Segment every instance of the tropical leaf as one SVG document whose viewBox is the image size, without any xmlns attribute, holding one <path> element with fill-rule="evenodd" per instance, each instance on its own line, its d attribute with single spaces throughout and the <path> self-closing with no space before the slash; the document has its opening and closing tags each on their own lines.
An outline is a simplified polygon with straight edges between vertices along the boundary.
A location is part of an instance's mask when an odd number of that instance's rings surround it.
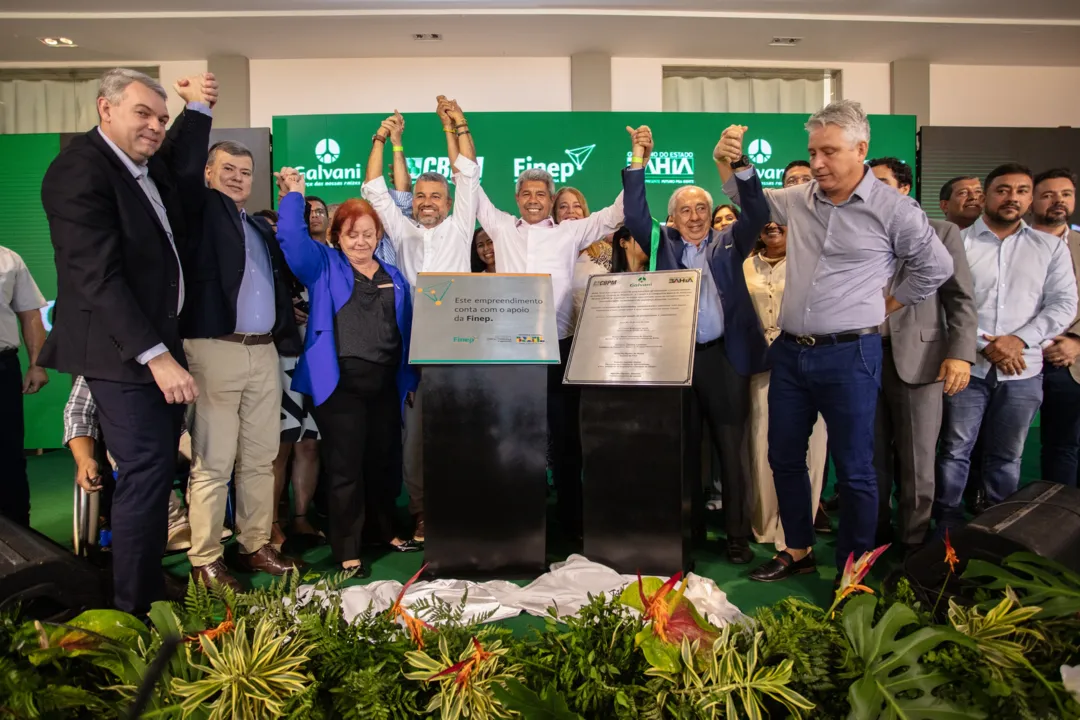
<svg viewBox="0 0 1080 720">
<path fill-rule="evenodd" d="M 505 709 L 518 713 L 526 720 L 584 720 L 580 715 L 571 711 L 562 695 L 550 687 L 544 687 L 539 696 L 515 678 L 507 678 L 500 683 L 493 684 L 492 691 L 495 697 Z"/>
<path fill-rule="evenodd" d="M 842 627 L 857 657 L 863 662 L 863 675 L 849 687 L 848 698 L 851 710 L 849 720 L 876 718 L 903 720 L 971 720 L 985 717 L 985 713 L 972 708 L 963 707 L 934 695 L 936 689 L 952 681 L 946 674 L 928 670 L 919 663 L 925 653 L 946 642 L 975 647 L 972 640 L 950 628 L 935 626 L 921 628 L 907 635 L 900 635 L 907 628 L 918 623 L 916 613 L 901 603 L 891 605 L 875 626 L 874 616 L 878 603 L 873 596 L 861 595 L 851 599 L 842 611 Z"/>
<path fill-rule="evenodd" d="M 970 560 L 962 577 L 966 579 L 991 578 L 982 585 L 988 589 L 1005 591 L 1007 587 L 1017 591 L 1020 603 L 1025 606 L 1038 606 L 1042 610 L 1034 617 L 1039 619 L 1071 617 L 1080 612 L 1080 576 L 1058 563 L 1031 553 L 1021 552 L 1010 555 L 1003 560 L 1000 566 L 978 559 Z M 992 599 L 982 605 L 983 609 L 990 609 L 996 604 Z"/>
</svg>

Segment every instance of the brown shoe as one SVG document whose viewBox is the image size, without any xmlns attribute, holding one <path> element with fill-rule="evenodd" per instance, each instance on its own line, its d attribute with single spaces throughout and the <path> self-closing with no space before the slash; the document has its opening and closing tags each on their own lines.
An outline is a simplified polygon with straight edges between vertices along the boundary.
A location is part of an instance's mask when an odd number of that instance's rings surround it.
<svg viewBox="0 0 1080 720">
<path fill-rule="evenodd" d="M 419 543 L 423 543 L 425 538 L 425 521 L 423 512 L 418 512 L 415 517 L 415 525 L 413 539 Z"/>
<path fill-rule="evenodd" d="M 244 591 L 239 582 L 229 573 L 223 561 L 219 559 L 211 563 L 203 566 L 193 567 L 191 575 L 194 582 L 199 582 L 208 587 L 216 583 L 224 585 L 231 588 L 238 593 Z"/>
<path fill-rule="evenodd" d="M 254 553 L 247 554 L 241 553 L 237 555 L 236 563 L 238 568 L 246 572 L 265 572 L 277 576 L 293 571 L 299 570 L 299 562 L 284 557 L 268 543 Z"/>
</svg>

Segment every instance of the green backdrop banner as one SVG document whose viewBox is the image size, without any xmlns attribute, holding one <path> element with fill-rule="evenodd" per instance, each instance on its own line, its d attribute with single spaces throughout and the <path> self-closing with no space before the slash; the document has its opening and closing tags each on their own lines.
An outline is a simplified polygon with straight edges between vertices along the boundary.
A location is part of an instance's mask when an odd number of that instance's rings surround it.
<svg viewBox="0 0 1080 720">
<path fill-rule="evenodd" d="M 46 330 L 50 328 L 51 308 L 56 296 L 56 277 L 53 249 L 50 240 L 48 226 L 40 200 L 41 184 L 46 170 L 60 150 L 60 134 L 32 134 L 28 135 L 0 135 L 0 156 L 5 159 L 6 170 L 0 177 L 0 214 L 5 220 L 5 231 L 0 243 L 21 256 L 49 304 L 44 315 Z M 61 447 L 63 430 L 62 412 L 70 392 L 71 380 L 69 376 L 49 371 L 50 381 L 38 394 L 25 396 L 25 447 L 31 449 Z M 20 358 L 24 372 L 28 362 L 25 348 L 21 348 Z"/>
<path fill-rule="evenodd" d="M 567 113 L 470 113 L 468 117 L 482 167 L 483 187 L 493 202 L 504 210 L 515 211 L 514 180 L 527 167 L 542 166 L 552 174 L 557 186 L 570 185 L 583 191 L 593 211 L 612 202 L 621 188 L 620 170 L 628 164 L 630 139 L 625 126 L 650 125 L 656 145 L 647 170 L 649 202 L 654 214 L 660 217 L 675 186 L 693 183 L 708 188 L 717 202 L 725 202 L 711 153 L 724 127 L 738 123 L 748 126 L 743 149 L 757 166 L 766 187 L 780 187 L 783 169 L 790 160 L 807 158 L 805 115 L 783 114 L 637 113 L 571 112 Z M 309 192 L 333 203 L 359 195 L 373 136 L 385 114 L 278 116 L 273 119 L 273 156 L 275 167 L 290 166 L 303 170 Z M 407 114 L 403 144 L 412 176 L 428 170 L 449 174 L 444 134 L 437 115 L 431 114 Z M 916 147 L 915 116 L 871 116 L 871 156 L 895 156 L 914 166 Z"/>
</svg>

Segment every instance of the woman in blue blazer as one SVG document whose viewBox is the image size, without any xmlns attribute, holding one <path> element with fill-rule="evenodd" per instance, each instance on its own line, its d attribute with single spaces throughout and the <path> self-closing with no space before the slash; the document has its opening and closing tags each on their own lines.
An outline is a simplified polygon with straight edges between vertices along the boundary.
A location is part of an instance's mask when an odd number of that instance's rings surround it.
<svg viewBox="0 0 1080 720">
<path fill-rule="evenodd" d="M 409 285 L 398 270 L 373 256 L 383 229 L 373 208 L 364 200 L 349 199 L 338 208 L 328 234 L 332 248 L 311 239 L 304 218 L 304 178 L 293 168 L 284 168 L 276 176 L 284 196 L 279 206 L 278 239 L 290 269 L 309 290 L 310 308 L 304 351 L 294 374 L 293 389 L 311 396 L 315 404 L 314 415 L 322 435 L 328 479 L 329 537 L 335 560 L 364 576 L 368 573 L 361 560 L 361 536 L 387 543 L 393 536 L 390 520 L 400 475 L 396 464 L 400 455 L 402 405 L 407 394 L 416 389 L 417 379 L 408 362 L 412 310 Z"/>
</svg>

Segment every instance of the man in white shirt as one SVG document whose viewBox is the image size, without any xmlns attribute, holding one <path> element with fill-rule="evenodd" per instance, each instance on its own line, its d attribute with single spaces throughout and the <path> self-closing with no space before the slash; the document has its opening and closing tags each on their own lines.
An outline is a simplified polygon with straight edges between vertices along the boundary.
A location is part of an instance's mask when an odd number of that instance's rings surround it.
<svg viewBox="0 0 1080 720">
<path fill-rule="evenodd" d="M 405 217 L 392 199 L 383 174 L 384 145 L 390 140 L 396 164 L 404 161 L 402 139 L 405 119 L 397 112 L 383 122 L 373 139 L 362 196 L 371 203 L 386 229 L 386 234 L 401 269 L 411 285 L 417 286 L 417 274 L 421 272 L 471 272 L 471 243 L 476 220 L 476 207 L 479 178 L 475 147 L 464 115 L 457 103 L 440 96 L 437 111 L 443 123 L 451 166 L 457 169 L 455 176 L 456 191 L 452 216 L 448 181 L 443 175 L 433 172 L 419 175 L 413 190 L 413 218 Z M 424 540 L 422 434 L 422 394 L 419 388 L 406 399 L 405 422 L 403 437 L 403 480 L 409 494 L 409 509 L 415 520 L 412 540 L 395 539 L 393 546 L 402 551 L 420 550 Z"/>
<path fill-rule="evenodd" d="M 934 511 L 939 535 L 963 522 L 962 495 L 967 479 L 972 449 L 981 426 L 986 425 L 982 475 L 989 503 L 1001 502 L 1018 488 L 1021 457 L 1029 427 L 1043 399 L 1043 350 L 1073 322 L 1077 309 L 1077 286 L 1067 246 L 1058 238 L 1031 228 L 1022 219 L 1032 204 L 1033 180 L 1030 170 L 1013 162 L 992 170 L 985 181 L 986 195 L 983 215 L 962 233 L 973 280 L 978 321 L 978 356 L 967 388 L 952 396 L 946 396 L 938 463 L 938 482 Z"/>
<path fill-rule="evenodd" d="M 581 219 L 568 219 L 556 225 L 552 218 L 554 184 L 552 176 L 544 169 L 532 168 L 521 173 L 516 181 L 516 197 L 520 218 L 495 208 L 481 187 L 478 196 L 477 214 L 480 224 L 493 241 L 499 272 L 504 273 L 538 273 L 551 275 L 559 338 L 561 364 L 548 366 L 548 422 L 553 458 L 552 475 L 558 497 L 558 512 L 564 531 L 575 539 L 581 535 L 581 453 L 578 417 L 579 392 L 572 386 L 562 386 L 562 376 L 573 338 L 572 276 L 577 257 L 589 245 L 616 230 L 624 219 L 622 192 L 612 205 Z"/>
<path fill-rule="evenodd" d="M 34 394 L 49 381 L 46 371 L 37 365 L 37 357 L 47 337 L 40 310 L 47 303 L 19 254 L 0 246 L 0 462 L 5 471 L 0 486 L 0 514 L 24 526 L 30 526 L 30 497 L 24 450 L 24 421 L 23 394 Z M 26 345 L 29 365 L 24 377 L 18 355 L 20 344 L 20 328 Z"/>
<path fill-rule="evenodd" d="M 1042 479 L 1076 487 L 1080 473 L 1080 367 L 1076 361 L 1080 354 L 1080 317 L 1076 317 L 1067 329 L 1044 348 L 1043 380 L 1044 400 L 1041 410 Z M 1032 205 L 1033 227 L 1061 239 L 1071 257 L 1073 272 L 1080 279 L 1080 234 L 1070 228 L 1070 219 L 1075 212 L 1077 177 L 1069 168 L 1056 168 L 1041 173 L 1034 178 L 1034 197 Z"/>
</svg>

